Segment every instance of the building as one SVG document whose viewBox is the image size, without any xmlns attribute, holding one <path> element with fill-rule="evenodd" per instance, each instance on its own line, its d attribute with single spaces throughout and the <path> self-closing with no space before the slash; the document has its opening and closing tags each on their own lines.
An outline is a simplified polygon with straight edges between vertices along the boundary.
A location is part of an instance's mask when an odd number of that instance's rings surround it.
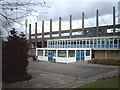
<svg viewBox="0 0 120 90">
<path fill-rule="evenodd" d="M 120 29 L 120 24 L 115 24 L 115 7 L 113 7 L 113 25 L 101 26 L 99 26 L 98 11 L 98 9 L 96 13 L 96 27 L 94 27 L 84 28 L 84 13 L 82 13 L 82 28 L 78 29 L 72 29 L 72 15 L 70 15 L 70 30 L 66 30 L 62 31 L 61 28 L 61 16 L 59 19 L 59 31 L 52 32 L 52 20 L 50 20 L 50 32 L 48 32 L 44 33 L 44 20 L 42 23 L 42 33 L 37 34 L 37 23 L 35 23 L 35 34 L 29 35 L 30 41 L 30 45 L 32 43 L 36 50 L 36 55 L 37 55 L 39 60 L 53 62 L 64 62 L 62 63 L 78 62 L 85 61 L 95 59 L 111 59 L 120 60 L 120 32 L 116 31 L 119 29 Z M 82 32 L 82 34 L 80 35 L 73 35 L 74 32 Z M 70 36 L 61 36 L 66 33 L 70 34 L 68 35 Z M 53 37 L 55 33 L 59 35 L 57 37 Z M 31 25 L 30 23 L 29 27 L 30 33 L 31 31 Z M 31 40 L 31 36 L 36 37 L 32 39 Z M 49 35 L 49 37 L 44 37 L 47 35 Z M 111 30 L 111 32 L 107 32 L 110 30 Z M 42 38 L 37 38 L 38 36 Z"/>
<path fill-rule="evenodd" d="M 118 23 L 120 23 L 120 0 L 118 3 Z"/>
</svg>

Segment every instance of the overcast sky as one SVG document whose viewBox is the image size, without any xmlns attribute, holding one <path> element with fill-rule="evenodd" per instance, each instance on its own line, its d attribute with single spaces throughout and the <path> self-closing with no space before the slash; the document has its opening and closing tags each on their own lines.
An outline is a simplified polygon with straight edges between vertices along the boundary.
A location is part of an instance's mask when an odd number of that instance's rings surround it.
<svg viewBox="0 0 120 90">
<path fill-rule="evenodd" d="M 113 7 L 116 7 L 116 18 L 117 16 L 118 2 L 119 0 L 86 0 L 30 0 L 34 2 L 40 1 L 38 2 L 44 1 L 46 6 L 42 8 L 38 6 L 29 6 L 35 10 L 37 11 L 35 12 L 31 12 L 31 14 L 32 16 L 27 17 L 28 21 L 28 25 L 30 22 L 32 25 L 32 33 L 34 33 L 34 23 L 37 21 L 39 25 L 38 26 L 38 32 L 40 32 L 42 31 L 41 22 L 42 21 L 44 20 L 45 22 L 45 32 L 49 31 L 49 20 L 52 19 L 53 19 L 53 31 L 59 30 L 58 29 L 58 21 L 59 17 L 62 17 L 62 30 L 67 29 L 69 29 L 69 15 L 71 14 L 73 18 L 73 23 L 72 21 L 73 27 L 71 28 L 81 28 L 81 15 L 83 11 L 85 13 L 85 17 L 90 18 L 88 19 L 85 18 L 85 26 L 95 26 L 95 22 L 96 10 L 99 10 L 100 15 L 99 16 L 100 24 L 103 25 L 106 23 L 107 24 L 112 24 L 112 11 Z M 16 23 L 15 26 L 16 29 L 20 31 L 24 31 L 25 30 L 24 23 L 25 25 L 25 20 L 26 18 L 19 20 L 23 25 L 23 26 L 20 25 Z M 21 2 L 25 0 L 23 0 L 18 1 Z M 21 13 L 17 14 L 19 16 L 20 14 Z M 16 0 L 12 0 L 14 1 Z M 22 12 L 21 14 L 23 14 Z M 14 17 L 13 15 L 12 17 Z"/>
</svg>

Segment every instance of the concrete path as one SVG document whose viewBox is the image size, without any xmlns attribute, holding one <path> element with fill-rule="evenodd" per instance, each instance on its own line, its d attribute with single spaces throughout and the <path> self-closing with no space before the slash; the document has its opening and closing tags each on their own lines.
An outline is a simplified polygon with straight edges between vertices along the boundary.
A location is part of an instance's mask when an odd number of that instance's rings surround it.
<svg viewBox="0 0 120 90">
<path fill-rule="evenodd" d="M 118 67 L 116 66 L 109 66 L 97 65 L 87 64 L 86 62 L 78 63 L 63 64 L 59 63 L 40 62 L 34 62 L 30 60 L 29 59 L 28 73 L 32 75 L 33 78 L 30 80 L 29 81 L 17 82 L 13 84 L 3 84 L 3 87 L 8 88 L 74 88 L 79 86 L 82 85 L 92 82 L 98 79 L 109 77 L 118 76 Z"/>
</svg>

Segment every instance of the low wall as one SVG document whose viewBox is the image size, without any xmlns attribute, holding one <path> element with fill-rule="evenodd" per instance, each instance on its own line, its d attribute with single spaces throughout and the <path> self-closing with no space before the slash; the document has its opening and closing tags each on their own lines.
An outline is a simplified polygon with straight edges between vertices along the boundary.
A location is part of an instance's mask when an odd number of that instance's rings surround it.
<svg viewBox="0 0 120 90">
<path fill-rule="evenodd" d="M 106 51 L 94 51 L 95 57 L 95 59 L 113 59 L 117 60 L 120 59 L 119 55 L 120 51 L 108 50 L 104 50 Z"/>
</svg>

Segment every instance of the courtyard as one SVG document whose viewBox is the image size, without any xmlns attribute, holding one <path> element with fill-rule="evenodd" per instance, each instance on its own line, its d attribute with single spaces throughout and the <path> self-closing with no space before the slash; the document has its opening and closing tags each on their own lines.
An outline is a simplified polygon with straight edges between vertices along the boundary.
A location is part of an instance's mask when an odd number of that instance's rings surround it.
<svg viewBox="0 0 120 90">
<path fill-rule="evenodd" d="M 32 61 L 32 59 L 29 59 L 29 64 L 27 68 L 30 75 L 32 75 L 32 79 L 28 81 L 19 82 L 8 84 L 3 84 L 3 88 L 75 88 L 88 83 L 96 81 L 96 80 L 109 77 L 118 76 L 118 66 L 113 66 L 101 65 L 91 64 L 87 64 L 87 62 L 73 63 L 66 64 L 62 63 L 54 63 L 46 62 L 36 61 Z"/>
</svg>

